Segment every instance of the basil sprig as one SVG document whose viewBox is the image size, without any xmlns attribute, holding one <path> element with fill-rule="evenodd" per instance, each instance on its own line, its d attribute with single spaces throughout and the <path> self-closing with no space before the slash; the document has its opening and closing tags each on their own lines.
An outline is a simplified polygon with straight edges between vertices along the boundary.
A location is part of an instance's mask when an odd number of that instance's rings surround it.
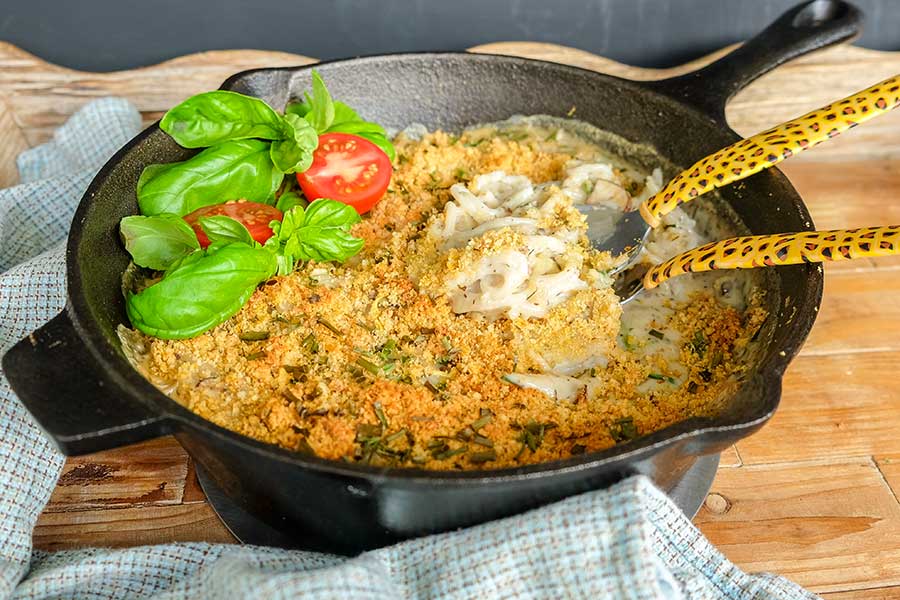
<svg viewBox="0 0 900 600">
<path fill-rule="evenodd" d="M 286 114 L 293 114 L 305 118 L 316 130 L 319 134 L 328 133 L 347 133 L 362 137 L 372 142 L 388 155 L 391 161 L 395 160 L 396 154 L 393 145 L 388 138 L 385 129 L 376 123 L 364 121 L 352 108 L 342 102 L 333 100 L 320 76 L 313 70 L 312 77 L 313 94 L 306 93 L 304 101 L 289 104 L 285 110 Z"/>
<path fill-rule="evenodd" d="M 272 221 L 273 236 L 263 245 L 254 242 L 244 224 L 224 215 L 201 217 L 198 222 L 211 241 L 208 250 L 200 250 L 192 229 L 181 219 L 173 215 L 150 217 L 134 216 L 123 222 L 122 234 L 136 264 L 166 271 L 162 279 L 138 293 L 126 295 L 126 309 L 133 326 L 146 334 L 166 339 L 178 339 L 194 337 L 227 320 L 242 307 L 258 284 L 277 273 L 283 275 L 291 272 L 299 261 L 343 261 L 359 252 L 364 241 L 351 235 L 350 228 L 361 219 L 352 207 L 330 199 L 319 199 L 305 208 L 298 204 L 288 210 L 281 221 Z M 193 245 L 187 240 L 187 231 L 193 238 Z"/>
<path fill-rule="evenodd" d="M 313 89 L 304 102 L 290 106 L 282 116 L 261 100 L 225 90 L 195 95 L 167 112 L 159 126 L 185 148 L 206 148 L 184 162 L 146 166 L 136 187 L 141 216 L 124 217 L 119 230 L 135 264 L 164 273 L 161 280 L 137 293 L 126 293 L 126 309 L 133 326 L 146 334 L 167 339 L 191 338 L 227 320 L 243 306 L 258 285 L 273 275 L 290 273 L 299 261 L 343 261 L 359 252 L 364 241 L 351 235 L 350 228 L 361 219 L 349 205 L 323 198 L 308 205 L 285 175 L 305 171 L 311 165 L 319 134 L 334 131 L 357 134 L 379 145 L 394 160 L 394 150 L 382 127 L 362 120 L 352 108 L 333 100 L 318 74 L 313 71 Z M 284 214 L 282 221 L 272 221 L 273 235 L 263 246 L 253 240 L 245 225 L 225 215 L 202 217 L 197 222 L 212 243 L 206 250 L 200 249 L 194 230 L 181 217 L 202 207 L 239 199 L 275 204 Z"/>
<path fill-rule="evenodd" d="M 291 272 L 298 261 L 314 260 L 318 262 L 338 261 L 342 262 L 359 252 L 363 245 L 363 240 L 350 235 L 350 227 L 361 220 L 358 213 L 350 206 L 330 199 L 320 199 L 310 204 L 306 209 L 298 205 L 285 212 L 282 222 L 274 221 L 270 224 L 274 234 L 264 246 L 276 254 L 278 262 L 278 274 L 283 275 Z"/>
</svg>

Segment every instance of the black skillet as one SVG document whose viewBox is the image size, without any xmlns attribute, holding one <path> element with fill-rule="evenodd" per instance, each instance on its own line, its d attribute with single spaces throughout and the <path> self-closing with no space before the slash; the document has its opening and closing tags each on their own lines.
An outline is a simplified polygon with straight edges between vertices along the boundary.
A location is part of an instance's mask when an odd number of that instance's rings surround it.
<svg viewBox="0 0 900 600">
<path fill-rule="evenodd" d="M 5 373 L 22 402 L 64 453 L 76 456 L 172 433 L 229 497 L 245 509 L 309 545 L 349 554 L 402 539 L 478 523 L 604 486 L 632 473 L 647 473 L 662 489 L 670 489 L 701 454 L 716 453 L 764 425 L 779 404 L 782 374 L 811 329 L 821 297 L 822 274 L 818 266 L 783 267 L 772 274 L 771 312 L 762 353 L 720 417 L 691 419 L 604 451 L 549 463 L 492 471 L 442 472 L 374 468 L 308 457 L 238 435 L 197 417 L 155 389 L 129 366 L 117 342 L 116 327 L 126 322 L 120 280 L 129 259 L 117 236 L 119 218 L 137 212 L 135 188 L 140 172 L 148 164 L 181 160 L 190 155 L 154 125 L 136 137 L 104 166 L 85 193 L 74 219 L 67 248 L 68 302 L 66 310 L 8 352 L 2 361 Z M 333 93 L 370 119 L 398 129 L 412 122 L 454 130 L 476 123 L 500 120 L 515 114 L 565 115 L 574 104 L 581 119 L 633 141 L 649 144 L 676 165 L 684 166 L 739 139 L 724 120 L 724 104 L 736 92 L 762 74 L 792 58 L 858 35 L 862 18 L 857 8 L 837 0 L 817 0 L 795 7 L 737 50 L 695 73 L 657 82 L 634 82 L 558 64 L 500 56 L 459 53 L 398 54 L 337 61 L 316 65 Z M 781 173 L 772 168 L 721 194 L 752 233 L 812 230 L 812 220 L 797 193 Z M 228 78 L 222 88 L 259 96 L 278 108 L 310 86 L 310 67 L 251 70 Z"/>
</svg>

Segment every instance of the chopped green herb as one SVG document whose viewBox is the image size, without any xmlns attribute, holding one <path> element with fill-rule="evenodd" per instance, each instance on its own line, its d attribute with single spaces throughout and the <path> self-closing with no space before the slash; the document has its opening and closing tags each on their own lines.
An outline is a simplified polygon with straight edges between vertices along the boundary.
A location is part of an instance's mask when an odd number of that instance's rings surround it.
<svg viewBox="0 0 900 600">
<path fill-rule="evenodd" d="M 424 383 L 425 387 L 435 394 L 440 394 L 443 388 L 442 387 L 431 382 L 430 380 L 426 379 Z"/>
<path fill-rule="evenodd" d="M 584 454 L 586 451 L 586 446 L 582 444 L 574 444 L 571 448 L 570 452 L 572 456 Z"/>
<path fill-rule="evenodd" d="M 480 138 L 482 139 L 467 142 L 463 144 L 467 147 L 476 147 L 488 140 L 486 139 L 488 138 Z"/>
<path fill-rule="evenodd" d="M 284 398 L 290 402 L 297 404 L 303 401 L 298 397 L 290 389 L 284 388 L 281 393 Z"/>
<path fill-rule="evenodd" d="M 659 340 L 663 340 L 665 337 L 663 333 L 655 329 L 650 329 L 648 333 L 653 337 Z"/>
<path fill-rule="evenodd" d="M 265 340 L 269 338 L 270 334 L 268 331 L 246 331 L 239 335 L 239 339 L 244 342 L 259 341 Z"/>
<path fill-rule="evenodd" d="M 482 464 L 491 461 L 496 460 L 497 456 L 496 451 L 492 449 L 470 453 L 468 456 L 469 461 L 475 464 Z"/>
<path fill-rule="evenodd" d="M 400 438 L 405 436 L 409 432 L 404 427 L 396 432 L 385 437 L 385 441 L 389 443 Z"/>
<path fill-rule="evenodd" d="M 336 335 L 339 336 L 343 335 L 343 332 L 335 326 L 323 318 L 318 316 L 316 319 L 318 323 Z"/>
<path fill-rule="evenodd" d="M 488 438 L 484 436 L 479 434 L 475 434 L 472 438 L 473 442 L 479 445 L 487 447 L 493 447 L 493 442 Z"/>
<path fill-rule="evenodd" d="M 382 426 L 383 430 L 386 430 L 389 426 L 388 421 L 383 411 L 382 407 L 380 403 L 376 402 L 373 407 L 375 414 Z"/>
<path fill-rule="evenodd" d="M 448 449 L 434 455 L 433 457 L 438 460 L 444 460 L 460 454 L 466 453 L 468 450 L 467 446 L 464 445 L 454 449 Z"/>
<path fill-rule="evenodd" d="M 705 354 L 708 347 L 708 340 L 703 331 L 697 330 L 694 334 L 690 343 L 691 349 L 698 357 L 703 357 Z"/>
<path fill-rule="evenodd" d="M 520 141 L 526 139 L 529 135 L 526 131 L 505 130 L 502 131 L 498 131 L 497 134 L 503 137 L 512 141 Z"/>
<path fill-rule="evenodd" d="M 694 393 L 697 391 L 698 387 L 697 383 L 693 381 L 690 381 L 687 386 L 687 392 L 690 393 Z"/>
<path fill-rule="evenodd" d="M 649 373 L 647 378 L 661 381 L 665 381 L 671 384 L 675 384 L 676 380 L 672 377 L 664 375 L 657 373 Z"/>
<path fill-rule="evenodd" d="M 306 366 L 282 365 L 282 369 L 284 370 L 293 377 L 296 378 L 306 375 L 308 370 Z"/>
<path fill-rule="evenodd" d="M 585 194 L 590 195 L 594 189 L 595 185 L 593 182 L 589 181 L 584 181 L 582 185 L 582 188 L 585 193 Z"/>
<path fill-rule="evenodd" d="M 301 346 L 309 353 L 314 354 L 318 352 L 319 346 L 314 333 L 310 332 L 301 342 Z"/>
<path fill-rule="evenodd" d="M 459 167 L 454 172 L 454 176 L 457 180 L 465 182 L 470 181 L 471 177 L 466 169 Z"/>
<path fill-rule="evenodd" d="M 250 361 L 255 360 L 262 358 L 266 356 L 266 352 L 262 351 L 261 352 L 257 352 L 246 355 L 245 358 Z"/>
<path fill-rule="evenodd" d="M 472 428 L 476 431 L 489 424 L 492 420 L 492 414 L 487 414 L 482 416 L 471 424 Z"/>
<path fill-rule="evenodd" d="M 377 376 L 380 372 L 380 368 L 378 366 L 362 357 L 358 357 L 355 361 L 355 363 L 364 369 L 372 374 Z"/>
<path fill-rule="evenodd" d="M 626 417 L 616 421 L 610 431 L 610 433 L 616 443 L 626 442 L 638 437 L 638 431 L 632 417 Z"/>
<path fill-rule="evenodd" d="M 517 440 L 523 444 L 515 458 L 518 459 L 527 447 L 533 453 L 542 445 L 546 431 L 556 427 L 556 424 L 551 422 L 545 423 L 539 423 L 533 420 L 529 420 L 525 425 L 514 424 L 513 428 L 522 430 L 521 431 Z"/>
<path fill-rule="evenodd" d="M 455 437 L 459 440 L 467 442 L 472 440 L 475 435 L 475 431 L 470 427 L 467 426 L 458 432 Z"/>
<path fill-rule="evenodd" d="M 552 141 L 556 139 L 559 133 L 559 129 L 555 130 L 543 140 L 546 142 Z"/>
</svg>

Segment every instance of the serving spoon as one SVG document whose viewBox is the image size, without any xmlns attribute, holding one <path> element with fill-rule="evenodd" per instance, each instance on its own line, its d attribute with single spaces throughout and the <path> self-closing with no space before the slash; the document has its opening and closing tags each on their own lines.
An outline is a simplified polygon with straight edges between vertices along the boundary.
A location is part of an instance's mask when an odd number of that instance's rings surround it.
<svg viewBox="0 0 900 600">
<path fill-rule="evenodd" d="M 579 204 L 578 209 L 587 217 L 589 239 L 596 249 L 624 257 L 611 272 L 615 274 L 629 267 L 635 260 L 651 229 L 659 226 L 661 218 L 679 205 L 690 201 L 712 190 L 746 178 L 833 137 L 844 131 L 900 105 L 900 74 L 851 95 L 726 147 L 700 160 L 671 179 L 663 189 L 643 202 L 638 209 L 623 214 L 616 209 Z"/>
<path fill-rule="evenodd" d="M 744 269 L 796 264 L 851 260 L 896 255 L 900 254 L 900 224 L 865 228 L 817 231 L 738 237 L 710 243 L 682 253 L 658 265 L 645 269 L 640 265 L 618 276 L 614 282 L 613 287 L 622 304 L 629 302 L 645 290 L 653 289 L 666 280 L 683 274 L 725 269 Z"/>
</svg>

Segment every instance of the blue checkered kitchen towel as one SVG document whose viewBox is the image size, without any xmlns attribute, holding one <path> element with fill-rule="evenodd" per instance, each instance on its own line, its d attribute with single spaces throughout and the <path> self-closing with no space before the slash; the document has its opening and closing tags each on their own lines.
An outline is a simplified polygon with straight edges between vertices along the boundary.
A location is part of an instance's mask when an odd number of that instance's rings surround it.
<svg viewBox="0 0 900 600">
<path fill-rule="evenodd" d="M 31 551 L 31 534 L 38 515 L 47 502 L 63 466 L 63 457 L 50 445 L 15 398 L 4 378 L 0 378 L 0 594 L 4 598 L 337 598 L 561 598 L 816 598 L 787 580 L 767 574 L 749 576 L 727 561 L 651 481 L 636 476 L 607 490 L 581 495 L 525 514 L 460 531 L 410 541 L 348 559 L 329 555 L 255 547 L 196 543 L 141 547 L 121 550 L 95 549 L 49 553 Z M 124 100 L 109 97 L 87 105 L 58 130 L 52 141 L 23 153 L 18 160 L 21 184 L 0 192 L 0 353 L 57 313 L 64 305 L 64 243 L 74 209 L 95 171 L 112 153 L 140 130 L 139 112 Z"/>
</svg>

